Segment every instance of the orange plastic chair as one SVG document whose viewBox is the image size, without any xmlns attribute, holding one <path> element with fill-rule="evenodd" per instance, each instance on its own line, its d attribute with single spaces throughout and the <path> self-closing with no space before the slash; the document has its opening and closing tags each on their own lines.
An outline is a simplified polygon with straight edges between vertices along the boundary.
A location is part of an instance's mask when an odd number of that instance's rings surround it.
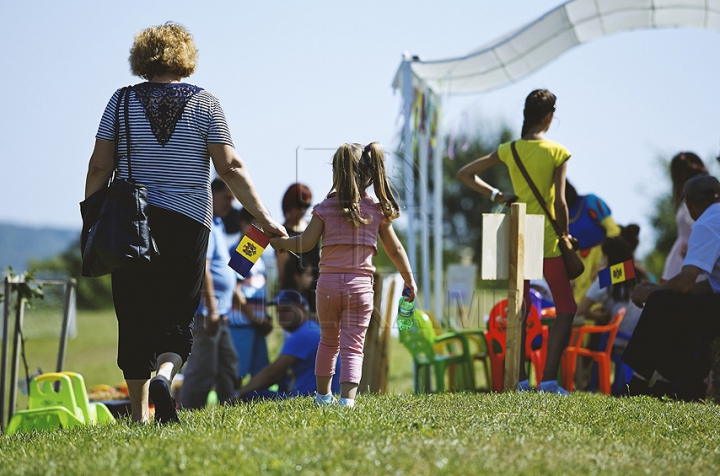
<svg viewBox="0 0 720 476">
<path fill-rule="evenodd" d="M 508 300 L 504 299 L 496 304 L 491 310 L 488 323 L 488 329 L 485 333 L 486 340 L 491 362 L 493 386 L 493 391 L 502 391 L 504 378 L 504 364 L 506 349 L 506 334 Z M 545 364 L 547 353 L 547 342 L 549 332 L 547 326 L 542 326 L 538 311 L 533 305 L 526 320 L 526 340 L 525 351 L 526 357 L 532 364 L 537 380 L 541 379 Z M 539 336 L 543 339 L 539 348 L 533 348 L 533 341 Z"/>
<path fill-rule="evenodd" d="M 569 343 L 563 354 L 562 363 L 563 387 L 569 391 L 573 391 L 576 366 L 578 355 L 592 358 L 598 364 L 598 387 L 601 393 L 611 395 L 611 367 L 612 349 L 620 324 L 625 316 L 625 307 L 619 310 L 608 324 L 600 326 L 588 325 L 573 329 L 571 335 Z M 609 333 L 607 341 L 604 349 L 594 350 L 582 347 L 586 335 L 595 334 Z"/>
</svg>

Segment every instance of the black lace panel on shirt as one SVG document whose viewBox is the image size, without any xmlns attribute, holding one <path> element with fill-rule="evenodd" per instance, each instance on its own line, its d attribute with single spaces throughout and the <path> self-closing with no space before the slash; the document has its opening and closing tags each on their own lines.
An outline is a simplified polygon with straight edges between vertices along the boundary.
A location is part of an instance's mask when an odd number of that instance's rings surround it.
<svg viewBox="0 0 720 476">
<path fill-rule="evenodd" d="M 160 144 L 164 147 L 171 137 L 187 103 L 202 88 L 187 84 L 172 84 L 143 83 L 136 85 L 133 89 L 137 98 L 143 107 L 153 133 Z"/>
</svg>

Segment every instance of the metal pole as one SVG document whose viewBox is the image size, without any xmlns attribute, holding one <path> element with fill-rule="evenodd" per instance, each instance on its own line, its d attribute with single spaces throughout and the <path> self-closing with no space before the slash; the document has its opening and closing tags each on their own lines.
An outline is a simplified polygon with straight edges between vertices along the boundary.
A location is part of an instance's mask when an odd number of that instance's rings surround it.
<svg viewBox="0 0 720 476">
<path fill-rule="evenodd" d="M 76 280 L 74 278 L 67 281 L 65 288 L 65 299 L 63 311 L 63 320 L 60 339 L 60 345 L 58 355 L 58 359 L 56 368 L 56 372 L 62 372 L 63 368 L 69 331 L 71 314 L 74 309 L 74 305 Z"/>
<path fill-rule="evenodd" d="M 19 372 L 20 350 L 21 331 L 23 326 L 24 308 L 24 302 L 21 296 L 20 286 L 18 286 L 16 309 L 16 318 L 14 330 L 13 349 L 13 353 L 11 367 L 11 372 L 9 398 L 8 421 L 11 419 L 15 409 L 17 393 L 17 381 Z"/>
<path fill-rule="evenodd" d="M 419 166 L 420 190 L 419 199 L 421 234 L 421 271 L 419 286 L 422 290 L 421 301 L 423 309 L 430 309 L 430 257 L 429 230 L 428 181 L 429 141 L 429 135 L 427 130 L 418 136 L 419 146 Z M 436 317 L 440 319 L 441 315 Z"/>
<path fill-rule="evenodd" d="M 4 280 L 4 295 L 5 299 L 4 304 L 2 331 L 2 352 L 0 368 L 0 431 L 4 432 L 5 428 L 5 413 L 7 374 L 8 348 L 9 341 L 8 337 L 9 331 L 9 325 L 11 305 L 12 298 L 11 293 L 11 285 L 9 277 L 6 276 Z"/>
<path fill-rule="evenodd" d="M 413 84 L 411 64 L 412 60 L 409 54 L 405 53 L 403 59 L 403 106 L 404 116 L 403 137 L 404 147 L 403 158 L 404 162 L 405 194 L 405 201 L 408 212 L 408 255 L 411 267 L 417 275 L 416 257 L 415 232 L 415 221 L 414 216 L 415 212 L 414 191 L 415 184 L 414 173 L 414 159 L 412 145 L 413 134 L 411 125 L 412 119 L 413 89 Z"/>
<path fill-rule="evenodd" d="M 434 242 L 434 310 L 436 318 L 439 322 L 443 316 L 444 303 L 443 280 L 443 177 L 442 169 L 443 159 L 443 145 L 441 124 L 442 120 L 441 112 L 443 103 L 442 96 L 437 96 L 437 111 L 438 117 L 437 121 L 436 142 L 435 149 L 433 154 L 434 190 L 434 203 L 433 220 Z"/>
</svg>

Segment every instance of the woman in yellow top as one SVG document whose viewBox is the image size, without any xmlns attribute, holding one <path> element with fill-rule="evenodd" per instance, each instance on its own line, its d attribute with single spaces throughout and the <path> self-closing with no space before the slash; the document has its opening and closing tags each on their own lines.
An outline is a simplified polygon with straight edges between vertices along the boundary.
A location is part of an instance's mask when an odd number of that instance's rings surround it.
<svg viewBox="0 0 720 476">
<path fill-rule="evenodd" d="M 521 139 L 516 142 L 518 155 L 562 230 L 568 235 L 568 212 L 564 190 L 567 161 L 571 155 L 562 145 L 545 139 L 545 133 L 549 128 L 554 115 L 556 96 L 546 90 L 534 90 L 526 98 Z M 538 388 L 539 391 L 568 394 L 557 382 L 557 374 L 561 357 L 571 332 L 572 322 L 577 309 L 571 286 L 558 245 L 558 238 L 550 222 L 545 220 L 543 273 L 553 295 L 557 316 L 548 340 L 548 353 L 543 376 Z M 506 142 L 490 155 L 477 159 L 463 167 L 456 175 L 457 179 L 476 191 L 490 197 L 493 202 L 506 205 L 516 201 L 526 203 L 528 214 L 544 215 L 542 208 L 516 164 L 511 151 L 511 142 Z M 512 183 L 516 195 L 506 195 L 479 178 L 477 174 L 501 162 L 507 165 Z M 520 390 L 530 390 L 524 365 L 520 365 Z M 529 293 L 529 282 L 525 281 L 524 306 L 526 313 L 531 303 Z M 523 336 L 520 353 L 524 354 L 525 329 L 523 325 Z M 521 354 L 521 363 L 525 360 Z"/>
</svg>

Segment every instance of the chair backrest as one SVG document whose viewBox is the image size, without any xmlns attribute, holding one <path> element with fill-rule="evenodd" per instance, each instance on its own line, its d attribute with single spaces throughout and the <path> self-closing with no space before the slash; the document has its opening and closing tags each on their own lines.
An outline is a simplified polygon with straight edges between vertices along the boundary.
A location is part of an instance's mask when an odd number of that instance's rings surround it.
<svg viewBox="0 0 720 476">
<path fill-rule="evenodd" d="M 425 364 L 431 363 L 435 358 L 435 352 L 434 348 L 435 338 L 435 330 L 430 319 L 425 313 L 418 309 L 416 309 L 413 315 L 413 324 L 411 328 L 406 330 L 399 330 L 399 340 L 411 354 L 416 363 Z"/>
<path fill-rule="evenodd" d="M 72 382 L 70 377 L 61 373 L 45 373 L 36 377 L 30 382 L 29 391 L 28 407 L 32 410 L 56 406 L 65 407 L 81 421 L 85 423 L 85 416 L 81 408 L 77 405 Z"/>
<path fill-rule="evenodd" d="M 619 329 L 619 327 L 624 317 L 626 311 L 626 307 L 621 307 L 616 313 L 606 327 L 608 328 L 608 336 L 604 351 L 608 353 L 608 354 L 612 354 L 612 348 Z"/>
<path fill-rule="evenodd" d="M 87 392 L 83 377 L 79 374 L 74 372 L 65 371 L 61 374 L 68 376 L 71 381 L 77 407 L 82 411 L 86 423 L 92 422 L 93 418 L 90 410 Z"/>
<path fill-rule="evenodd" d="M 508 300 L 504 299 L 496 304 L 492 309 L 489 316 L 487 335 L 490 340 L 489 344 L 493 346 L 493 350 L 496 355 L 505 355 L 505 336 L 507 324 L 508 304 Z M 532 344 L 535 338 L 542 334 L 542 326 L 539 314 L 537 308 L 533 305 L 530 309 L 526 322 L 526 355 L 532 351 Z"/>
</svg>

